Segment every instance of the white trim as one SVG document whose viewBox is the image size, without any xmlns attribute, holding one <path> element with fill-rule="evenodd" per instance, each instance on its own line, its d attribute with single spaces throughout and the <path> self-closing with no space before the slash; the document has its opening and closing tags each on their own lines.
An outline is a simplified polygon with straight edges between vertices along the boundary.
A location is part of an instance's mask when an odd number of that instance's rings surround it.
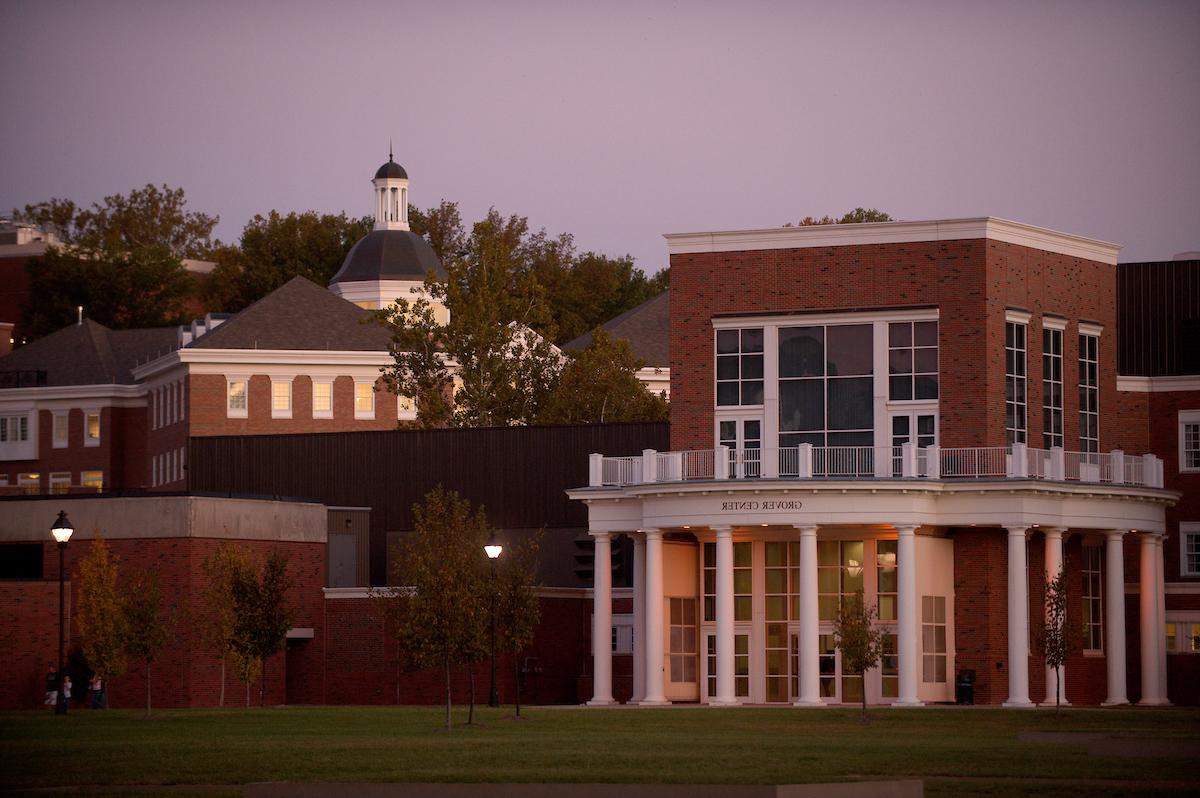
<svg viewBox="0 0 1200 798">
<path fill-rule="evenodd" d="M 1032 312 L 1010 308 L 1005 310 L 1005 319 L 1006 323 L 1014 323 L 1024 325 L 1028 325 L 1032 318 Z"/>
<path fill-rule="evenodd" d="M 1097 323 L 1080 321 L 1078 325 L 1078 331 L 1080 335 L 1092 336 L 1098 338 L 1102 335 L 1104 327 Z"/>
<path fill-rule="evenodd" d="M 81 400 L 128 400 L 124 403 L 112 402 L 110 406 L 135 407 L 147 405 L 147 388 L 143 385 L 101 384 L 93 385 L 81 385 L 7 389 L 0 390 L 0 403 L 23 401 L 32 403 L 37 402 L 43 409 L 47 400 L 69 400 L 77 403 Z"/>
<path fill-rule="evenodd" d="M 1112 265 L 1117 263 L 1120 245 L 994 217 L 902 222 L 892 222 L 776 228 L 750 230 L 664 234 L 670 254 L 788 249 L 955 240 L 990 239 Z"/>
<path fill-rule="evenodd" d="M 1200 392 L 1200 376 L 1190 375 L 1149 377 L 1137 376 L 1117 376 L 1117 390 L 1124 392 L 1172 392 L 1195 391 Z"/>
<path fill-rule="evenodd" d="M 1179 473 L 1200 473 L 1200 468 L 1194 467 L 1185 467 L 1185 429 L 1187 425 L 1200 425 L 1200 409 L 1178 410 L 1177 425 L 1177 447 L 1178 469 Z"/>
<path fill-rule="evenodd" d="M 722 317 L 713 318 L 711 322 L 714 330 L 756 327 L 811 326 L 848 323 L 855 324 L 862 324 L 878 322 L 927 321 L 939 321 L 939 309 L 935 307 L 909 308 L 898 307 L 893 309 L 882 309 L 863 312 L 845 311 L 787 313 Z"/>
<path fill-rule="evenodd" d="M 1194 535 L 1200 535 L 1200 522 L 1180 522 L 1179 527 L 1179 544 L 1180 548 L 1179 555 L 1179 572 L 1181 576 L 1200 576 L 1200 570 L 1194 571 L 1186 570 L 1187 558 L 1187 541 L 1189 536 Z"/>
<path fill-rule="evenodd" d="M 132 369 L 133 376 L 140 380 L 182 364 L 189 366 L 188 372 L 193 374 L 220 373 L 230 365 L 279 366 L 314 366 L 343 373 L 343 368 L 348 366 L 377 367 L 391 364 L 394 360 L 386 350 L 279 350 L 257 349 L 200 349 L 184 348 L 169 353 L 157 359 Z M 293 374 L 305 369 L 291 368 Z M 216 371 L 202 366 L 217 366 Z M 253 373 L 262 373 L 256 368 Z"/>
<path fill-rule="evenodd" d="M 289 419 L 293 417 L 294 400 L 294 377 L 273 376 L 271 379 L 271 394 L 270 398 L 271 418 L 277 418 Z M 275 393 L 276 385 L 287 385 L 287 408 L 276 408 L 275 401 Z"/>
<path fill-rule="evenodd" d="M 1068 325 L 1068 320 L 1064 318 L 1053 316 L 1042 316 L 1041 321 L 1041 326 L 1043 330 L 1052 330 L 1065 331 Z"/>
</svg>

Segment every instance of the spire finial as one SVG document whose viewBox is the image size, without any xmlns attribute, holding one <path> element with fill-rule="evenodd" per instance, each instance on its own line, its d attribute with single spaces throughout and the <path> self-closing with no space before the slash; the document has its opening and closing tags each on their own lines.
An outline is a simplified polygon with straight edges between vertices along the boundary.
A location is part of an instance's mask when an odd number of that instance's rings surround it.
<svg viewBox="0 0 1200 798">
<path fill-rule="evenodd" d="M 391 138 L 389 138 L 389 162 L 393 162 L 394 158 L 393 153 L 393 147 Z"/>
</svg>

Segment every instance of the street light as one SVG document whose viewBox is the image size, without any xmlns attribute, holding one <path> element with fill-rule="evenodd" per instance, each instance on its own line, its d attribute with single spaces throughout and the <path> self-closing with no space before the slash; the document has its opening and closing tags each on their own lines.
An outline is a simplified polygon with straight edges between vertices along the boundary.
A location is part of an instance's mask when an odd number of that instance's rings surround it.
<svg viewBox="0 0 1200 798">
<path fill-rule="evenodd" d="M 490 561 L 491 573 L 491 601 L 490 605 L 491 615 L 491 665 L 489 707 L 499 707 L 499 702 L 496 675 L 496 561 L 502 555 L 503 547 L 497 542 L 493 531 L 488 543 L 484 547 L 485 552 Z"/>
<path fill-rule="evenodd" d="M 56 709 L 56 714 L 62 715 L 67 713 L 68 707 L 64 691 L 64 621 L 65 551 L 74 530 L 64 511 L 60 511 L 51 529 L 51 534 L 57 544 L 59 555 L 59 636 L 58 677 Z"/>
</svg>

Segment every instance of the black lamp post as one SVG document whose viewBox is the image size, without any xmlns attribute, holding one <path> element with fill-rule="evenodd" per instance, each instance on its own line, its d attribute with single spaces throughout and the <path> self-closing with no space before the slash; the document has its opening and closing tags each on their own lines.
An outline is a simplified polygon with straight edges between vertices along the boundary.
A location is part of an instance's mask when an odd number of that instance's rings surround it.
<svg viewBox="0 0 1200 798">
<path fill-rule="evenodd" d="M 64 511 L 60 511 L 57 518 L 52 527 L 51 533 L 57 544 L 59 555 L 59 636 L 58 677 L 56 709 L 56 714 L 62 715 L 67 713 L 68 706 L 64 690 L 65 679 L 64 666 L 64 630 L 65 558 L 65 551 L 74 530 Z"/>
<path fill-rule="evenodd" d="M 486 554 L 490 561 L 491 573 L 491 601 L 490 605 L 491 615 L 491 663 L 489 707 L 499 707 L 499 701 L 496 674 L 496 561 L 501 555 L 503 548 L 496 540 L 493 532 L 488 544 L 484 547 Z"/>
</svg>

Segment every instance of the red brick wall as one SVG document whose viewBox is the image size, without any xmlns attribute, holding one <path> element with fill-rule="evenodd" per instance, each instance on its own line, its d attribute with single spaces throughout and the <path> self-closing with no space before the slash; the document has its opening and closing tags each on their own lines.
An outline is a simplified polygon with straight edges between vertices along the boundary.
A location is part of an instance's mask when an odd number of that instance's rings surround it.
<svg viewBox="0 0 1200 798">
<path fill-rule="evenodd" d="M 1101 341 L 1102 448 L 1106 443 L 1115 410 L 1115 267 L 995 241 L 963 240 L 957 241 L 672 255 L 671 345 L 673 449 L 713 447 L 714 368 L 712 318 L 718 314 L 936 305 L 940 312 L 940 387 L 941 443 L 945 446 L 998 446 L 1004 444 L 1004 318 L 1007 305 L 1021 306 L 1035 314 L 1029 330 L 1029 428 L 1031 445 L 1041 444 L 1041 313 L 1053 311 L 1072 320 L 1064 336 L 1064 371 L 1070 388 L 1076 367 L 1078 319 L 1098 320 L 1105 328 Z M 1067 448 L 1078 449 L 1078 392 L 1066 390 L 1064 413 Z"/>
<path fill-rule="evenodd" d="M 1149 394 L 1151 426 L 1150 431 L 1150 449 L 1163 460 L 1164 487 L 1183 493 L 1176 505 L 1167 509 L 1166 516 L 1168 535 L 1164 549 L 1164 568 L 1166 582 L 1181 581 L 1200 582 L 1200 577 L 1180 577 L 1180 562 L 1179 522 L 1200 522 L 1200 473 L 1180 473 L 1178 430 L 1179 410 L 1200 410 L 1200 391 L 1179 391 L 1175 392 L 1157 392 Z M 1167 595 L 1167 609 L 1184 609 L 1174 603 L 1181 597 Z"/>
<path fill-rule="evenodd" d="M 1007 660 L 1007 549 L 1006 533 L 1003 529 L 985 528 L 960 528 L 953 530 L 955 597 L 955 665 L 957 670 L 972 669 L 976 671 L 975 702 L 981 704 L 1000 704 L 1007 698 L 1008 665 Z"/>
<path fill-rule="evenodd" d="M 48 671 L 57 669 L 58 651 L 59 587 L 56 581 L 0 581 L 0 627 L 4 630 L 0 637 L 0 655 L 4 676 L 0 681 L 0 709 L 28 709 L 41 707 L 45 688 L 45 678 Z M 70 617 L 70 586 L 68 582 L 64 611 L 68 621 Z"/>
<path fill-rule="evenodd" d="M 70 472 L 73 486 L 79 484 L 81 470 L 103 470 L 106 487 L 117 490 L 141 487 L 139 476 L 144 448 L 143 424 L 145 410 L 140 408 L 101 407 L 101 436 L 98 446 L 84 445 L 85 412 L 80 407 L 68 410 L 68 442 L 65 448 L 53 448 L 53 411 L 43 410 L 38 411 L 38 460 L 0 462 L 0 475 L 7 475 L 10 488 L 16 487 L 19 473 L 37 472 L 41 475 L 40 492 L 48 493 L 50 473 Z M 11 489 L 5 493 L 19 492 Z"/>
<path fill-rule="evenodd" d="M 375 405 L 375 418 L 359 420 L 354 418 L 354 379 L 348 376 L 336 377 L 333 388 L 333 419 L 312 419 L 312 382 L 309 376 L 297 376 L 293 382 L 293 409 L 291 419 L 271 418 L 271 379 L 264 375 L 251 376 L 248 393 L 248 418 L 228 418 L 226 410 L 226 378 L 222 375 L 194 374 L 189 377 L 189 433 L 194 436 L 284 434 L 321 432 L 382 430 L 395 429 L 397 425 L 397 401 L 395 396 L 382 389 L 382 380 L 376 382 Z"/>
</svg>

